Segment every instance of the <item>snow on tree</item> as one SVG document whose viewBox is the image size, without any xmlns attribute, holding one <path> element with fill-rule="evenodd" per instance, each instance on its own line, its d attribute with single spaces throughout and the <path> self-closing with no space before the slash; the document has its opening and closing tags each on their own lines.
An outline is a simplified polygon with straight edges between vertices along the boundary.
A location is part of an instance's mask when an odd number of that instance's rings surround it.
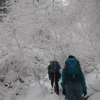
<svg viewBox="0 0 100 100">
<path fill-rule="evenodd" d="M 22 82 L 27 82 L 24 84 L 29 84 L 28 81 L 28 76 L 31 76 L 30 81 L 32 77 L 33 78 L 41 85 L 42 88 L 43 84 L 41 84 L 39 80 L 43 79 L 47 74 L 47 70 L 46 67 L 47 67 L 50 60 L 55 60 L 59 61 L 62 67 L 66 58 L 71 54 L 75 55 L 80 61 L 81 62 L 81 66 L 85 73 L 88 73 L 95 70 L 97 71 L 96 66 L 97 63 L 100 59 L 100 54 L 99 52 L 100 48 L 99 44 L 100 44 L 99 34 L 100 30 L 100 20 L 99 22 L 100 16 L 100 12 L 99 14 L 100 6 L 100 1 L 98 0 L 65 0 L 7 0 L 5 4 L 8 10 L 7 14 L 0 13 L 1 15 L 0 22 L 0 72 L 1 80 L 2 80 L 9 85 L 14 80 L 12 87 L 16 87 L 14 84 L 16 84 L 15 80 L 18 80 Z M 8 77 L 8 76 L 12 76 L 13 77 Z M 25 80 L 26 77 L 27 80 Z"/>
</svg>

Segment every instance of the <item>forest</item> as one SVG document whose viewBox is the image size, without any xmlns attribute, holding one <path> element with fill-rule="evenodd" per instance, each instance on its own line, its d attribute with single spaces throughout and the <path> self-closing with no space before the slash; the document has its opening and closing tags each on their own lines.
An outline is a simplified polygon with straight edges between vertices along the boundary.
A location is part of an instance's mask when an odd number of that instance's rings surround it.
<svg viewBox="0 0 100 100">
<path fill-rule="evenodd" d="M 91 97 L 97 93 L 100 95 L 100 58 L 100 0 L 0 0 L 0 84 L 0 100 L 15 100 L 10 97 L 14 94 L 19 94 L 23 95 L 23 92 L 19 92 L 25 89 L 30 87 L 31 84 L 34 84 L 34 86 L 40 86 L 40 90 L 42 91 L 43 96 L 46 96 L 47 87 L 45 85 L 48 81 L 47 68 L 51 60 L 55 60 L 59 62 L 61 66 L 61 72 L 63 69 L 64 63 L 69 55 L 73 55 L 78 58 L 81 64 L 81 67 L 86 77 L 91 77 L 88 79 L 92 79 L 91 74 L 95 76 L 94 82 L 88 84 L 89 91 L 88 93 L 93 95 L 87 100 L 94 100 Z M 98 99 L 94 96 L 96 100 L 100 100 L 100 98 Z"/>
</svg>

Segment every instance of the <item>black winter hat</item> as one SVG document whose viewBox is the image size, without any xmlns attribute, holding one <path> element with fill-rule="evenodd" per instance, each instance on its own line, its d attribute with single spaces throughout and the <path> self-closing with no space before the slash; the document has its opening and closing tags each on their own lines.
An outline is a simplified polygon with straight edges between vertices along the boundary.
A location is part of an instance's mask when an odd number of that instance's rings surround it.
<svg viewBox="0 0 100 100">
<path fill-rule="evenodd" d="M 71 55 L 70 54 L 68 58 L 75 58 L 75 56 Z"/>
</svg>

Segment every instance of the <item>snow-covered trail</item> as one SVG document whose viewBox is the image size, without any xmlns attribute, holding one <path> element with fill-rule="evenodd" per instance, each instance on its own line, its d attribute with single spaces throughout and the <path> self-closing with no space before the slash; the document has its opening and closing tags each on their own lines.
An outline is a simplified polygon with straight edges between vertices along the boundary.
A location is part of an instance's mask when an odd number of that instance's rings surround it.
<svg viewBox="0 0 100 100">
<path fill-rule="evenodd" d="M 23 96 L 19 96 L 15 99 L 18 100 L 65 100 L 65 96 L 63 95 L 62 95 L 61 90 L 59 95 L 59 96 L 56 94 L 55 93 L 53 94 L 49 93 L 51 92 L 50 85 L 50 81 L 47 81 L 46 84 L 45 84 L 48 89 L 47 93 L 46 93 L 44 98 L 43 95 L 41 92 L 41 88 L 36 86 L 31 86 L 26 90 L 26 94 Z M 93 73 L 90 74 L 85 76 L 86 78 L 86 80 L 87 86 L 89 90 L 88 89 L 88 94 L 91 94 L 91 91 L 89 87 L 91 86 L 89 85 L 95 81 L 95 79 L 96 75 Z M 60 80 L 59 85 L 60 90 L 62 89 L 60 85 L 61 81 Z M 92 78 L 93 79 L 90 79 L 90 75 Z M 88 99 L 91 100 L 93 99 Z"/>
<path fill-rule="evenodd" d="M 16 100 L 64 100 L 65 96 L 64 98 L 64 95 L 62 95 L 61 90 L 62 89 L 60 84 L 61 82 L 60 80 L 59 83 L 60 92 L 59 96 L 56 94 L 55 93 L 51 94 L 51 85 L 49 79 L 46 83 L 45 81 L 45 85 L 47 88 L 46 93 L 44 98 L 43 95 L 41 91 L 41 88 L 39 86 L 35 86 L 31 84 L 29 88 L 25 90 L 25 92 L 26 90 L 25 95 L 19 96 L 17 96 Z"/>
<path fill-rule="evenodd" d="M 26 95 L 22 96 L 16 98 L 16 100 L 64 100 L 64 97 L 61 93 L 58 97 L 58 95 L 54 93 L 55 94 L 49 94 L 51 93 L 46 94 L 44 98 L 41 92 L 41 89 L 36 87 L 30 87 L 27 91 Z"/>
</svg>

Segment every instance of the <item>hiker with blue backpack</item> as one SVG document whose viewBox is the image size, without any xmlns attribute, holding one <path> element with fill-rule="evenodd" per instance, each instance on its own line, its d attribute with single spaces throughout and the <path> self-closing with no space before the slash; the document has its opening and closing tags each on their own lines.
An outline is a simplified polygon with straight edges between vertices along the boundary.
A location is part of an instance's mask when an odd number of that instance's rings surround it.
<svg viewBox="0 0 100 100">
<path fill-rule="evenodd" d="M 85 81 L 85 78 L 83 73 L 80 67 L 80 63 L 79 63 L 78 59 L 77 59 L 73 56 L 71 54 L 65 62 L 65 66 L 67 66 L 63 69 L 62 74 L 62 84 L 61 82 L 62 88 L 66 90 L 66 96 L 67 100 L 82 100 L 82 94 L 84 94 L 84 96 L 87 95 L 87 89 Z"/>
<path fill-rule="evenodd" d="M 60 71 L 59 71 L 61 68 L 58 62 L 56 61 L 51 61 L 49 67 L 48 65 L 48 69 L 49 79 L 50 79 L 52 88 L 55 86 L 55 90 L 56 94 L 60 95 L 59 94 L 59 86 L 58 82 L 61 76 Z M 55 84 L 56 85 L 54 85 L 54 84 Z"/>
</svg>

